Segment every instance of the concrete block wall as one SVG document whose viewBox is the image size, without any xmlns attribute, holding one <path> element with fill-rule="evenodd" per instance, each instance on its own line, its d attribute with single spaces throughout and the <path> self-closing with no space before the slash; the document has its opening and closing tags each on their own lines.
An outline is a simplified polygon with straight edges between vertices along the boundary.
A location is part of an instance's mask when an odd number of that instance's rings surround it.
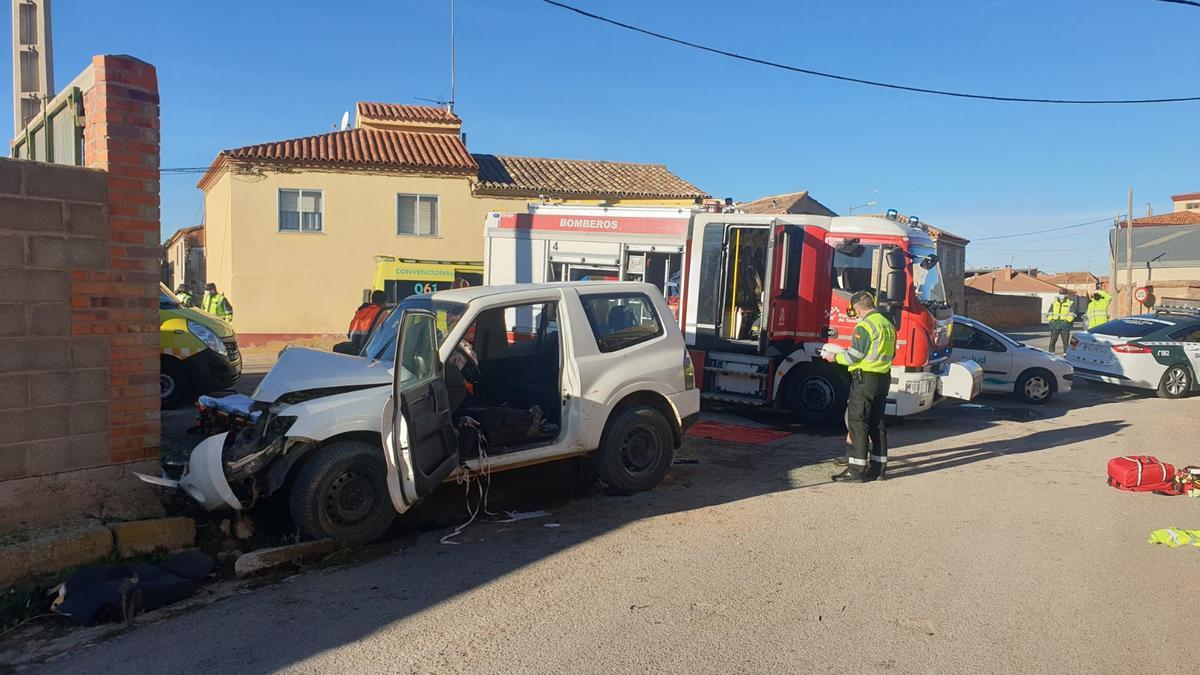
<svg viewBox="0 0 1200 675">
<path fill-rule="evenodd" d="M 160 436 L 158 298 L 159 223 L 159 118 L 155 68 L 129 56 L 99 56 L 91 64 L 94 85 L 84 92 L 84 168 L 0 158 L 0 532 L 17 525 L 34 526 L 70 515 L 73 496 L 98 493 L 86 478 L 86 489 L 71 490 L 72 474 L 157 458 Z M 80 513 L 97 512 L 87 504 L 73 504 Z M 44 485 L 63 486 L 46 495 Z"/>
<path fill-rule="evenodd" d="M 962 314 L 996 328 L 1035 326 L 1042 322 L 1042 299 L 1035 296 L 1024 296 L 992 294 L 967 288 L 964 297 L 964 307 Z"/>
</svg>

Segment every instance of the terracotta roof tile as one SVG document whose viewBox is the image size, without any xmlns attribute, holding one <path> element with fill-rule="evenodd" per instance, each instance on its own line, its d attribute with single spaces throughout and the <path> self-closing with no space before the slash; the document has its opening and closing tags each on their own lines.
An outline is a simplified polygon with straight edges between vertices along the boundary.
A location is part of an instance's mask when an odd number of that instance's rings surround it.
<svg viewBox="0 0 1200 675">
<path fill-rule="evenodd" d="M 312 136 L 253 145 L 222 151 L 218 158 L 224 157 L 234 160 L 310 165 L 326 165 L 365 168 L 387 168 L 473 174 L 477 169 L 476 163 L 457 134 L 424 133 L 357 128 Z"/>
<path fill-rule="evenodd" d="M 1200 199 L 1200 192 L 1194 192 L 1192 193 L 1188 193 L 1176 195 L 1171 196 L 1172 201 L 1182 201 L 1195 200 Z"/>
<path fill-rule="evenodd" d="M 560 159 L 502 156 L 477 154 L 473 155 L 479 166 L 479 192 L 489 194 L 536 196 L 540 195 L 555 196 L 657 198 L 686 199 L 708 196 L 703 191 L 672 173 L 663 165 Z"/>
<path fill-rule="evenodd" d="M 446 123 L 461 124 L 461 119 L 452 112 L 443 107 L 358 101 L 357 106 L 357 113 L 359 117 L 367 117 L 380 120 L 428 123 Z"/>
<path fill-rule="evenodd" d="M 1133 228 L 1158 226 L 1167 225 L 1200 225 L 1200 211 L 1192 210 L 1173 212 L 1133 219 Z"/>
<path fill-rule="evenodd" d="M 835 216 L 835 212 L 811 197 L 808 191 L 797 192 L 766 196 L 751 201 L 738 203 L 735 208 L 745 213 L 756 214 L 805 214 Z"/>
<path fill-rule="evenodd" d="M 1100 281 L 1098 277 L 1088 272 L 1068 272 L 1041 276 L 1037 277 L 1043 281 L 1057 285 L 1074 284 L 1094 284 Z"/>
<path fill-rule="evenodd" d="M 990 293 L 1054 293 L 1060 290 L 1059 286 L 1036 278 L 1026 273 L 1008 269 L 1001 269 L 967 278 L 964 283 L 966 287 Z"/>
</svg>

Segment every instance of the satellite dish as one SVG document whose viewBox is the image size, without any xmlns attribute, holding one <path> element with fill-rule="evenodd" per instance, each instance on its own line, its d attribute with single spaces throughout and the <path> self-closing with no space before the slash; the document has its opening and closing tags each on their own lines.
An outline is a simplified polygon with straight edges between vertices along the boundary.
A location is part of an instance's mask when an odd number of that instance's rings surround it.
<svg viewBox="0 0 1200 675">
<path fill-rule="evenodd" d="M 340 126 L 340 130 L 344 131 L 348 129 L 350 120 L 349 115 L 349 111 L 344 111 L 341 119 Z"/>
</svg>

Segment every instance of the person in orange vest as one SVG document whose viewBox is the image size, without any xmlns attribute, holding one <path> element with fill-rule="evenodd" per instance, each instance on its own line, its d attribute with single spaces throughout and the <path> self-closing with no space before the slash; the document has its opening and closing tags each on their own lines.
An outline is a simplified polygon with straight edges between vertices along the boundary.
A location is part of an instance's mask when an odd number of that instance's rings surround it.
<svg viewBox="0 0 1200 675">
<path fill-rule="evenodd" d="M 349 325 L 348 336 L 352 346 L 352 353 L 356 354 L 360 352 L 372 330 L 382 315 L 383 306 L 386 301 L 386 293 L 381 290 L 376 290 L 371 293 L 370 302 L 362 304 L 356 311 Z"/>
</svg>

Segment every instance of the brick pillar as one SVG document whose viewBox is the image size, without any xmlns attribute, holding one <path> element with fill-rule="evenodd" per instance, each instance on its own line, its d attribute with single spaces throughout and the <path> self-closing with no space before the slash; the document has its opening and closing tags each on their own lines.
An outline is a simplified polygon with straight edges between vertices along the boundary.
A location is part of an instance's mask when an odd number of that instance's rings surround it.
<svg viewBox="0 0 1200 675">
<path fill-rule="evenodd" d="M 159 355 L 158 301 L 160 216 L 159 209 L 159 98 L 155 67 L 128 56 L 103 55 L 92 58 L 94 85 L 84 93 L 84 165 L 109 172 L 108 268 L 100 271 L 73 270 L 71 274 L 71 333 L 107 336 L 109 361 L 109 462 L 121 462 L 157 458 L 160 436 Z"/>
</svg>

